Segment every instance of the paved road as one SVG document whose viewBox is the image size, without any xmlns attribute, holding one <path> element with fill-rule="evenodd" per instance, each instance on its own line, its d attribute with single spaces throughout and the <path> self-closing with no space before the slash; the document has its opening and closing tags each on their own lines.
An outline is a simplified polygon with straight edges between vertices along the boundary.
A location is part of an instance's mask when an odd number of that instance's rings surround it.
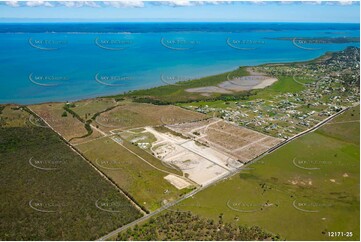
<svg viewBox="0 0 361 242">
<path fill-rule="evenodd" d="M 281 147 L 298 138 L 309 133 L 314 131 L 324 125 L 329 121 L 339 115 L 351 108 L 346 108 L 341 111 L 333 115 L 322 121 L 313 127 L 298 134 L 282 142 L 278 145 L 270 149 L 261 155 L 239 168 L 229 173 L 225 174 L 225 175 L 202 187 L 200 187 L 192 191 L 181 198 L 175 201 L 169 203 L 165 205 L 157 210 L 146 215 L 132 222 L 117 229 L 98 239 L 98 240 L 102 241 L 110 239 L 115 236 L 119 233 L 137 224 L 146 220 L 155 215 L 160 213 L 165 210 L 175 205 L 205 189 L 210 186 L 215 184 L 220 181 L 228 178 L 234 175 L 240 171 L 246 169 L 250 165 L 261 159 L 265 156 L 273 152 Z"/>
</svg>

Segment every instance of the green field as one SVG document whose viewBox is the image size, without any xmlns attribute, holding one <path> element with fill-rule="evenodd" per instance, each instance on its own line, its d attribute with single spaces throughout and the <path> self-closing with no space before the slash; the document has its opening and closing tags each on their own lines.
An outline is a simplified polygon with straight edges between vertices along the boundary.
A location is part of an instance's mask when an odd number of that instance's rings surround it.
<svg viewBox="0 0 361 242">
<path fill-rule="evenodd" d="M 114 229 L 141 217 L 141 213 L 112 185 L 98 173 L 83 159 L 66 145 L 62 139 L 50 129 L 36 126 L 29 122 L 29 113 L 21 110 L 12 109 L 8 106 L 0 116 L 3 121 L 0 127 L 0 179 L 2 188 L 0 192 L 0 240 L 94 240 Z M 19 122 L 15 122 L 15 117 L 19 117 Z"/>
<path fill-rule="evenodd" d="M 359 145 L 360 141 L 359 136 L 354 134 L 356 134 L 360 132 L 359 128 L 360 120 L 360 111 L 359 113 L 360 106 L 356 106 L 358 107 L 351 108 L 348 112 L 343 115 L 337 117 L 330 122 L 326 125 L 319 129 L 319 132 L 330 137 L 335 138 L 341 140 L 347 140 L 351 141 L 351 142 Z"/>
<path fill-rule="evenodd" d="M 116 184 L 134 198 L 136 202 L 147 210 L 152 211 L 162 206 L 162 203 L 171 201 L 176 199 L 190 190 L 186 189 L 178 190 L 163 178 L 171 173 L 181 175 L 183 174 L 177 170 L 165 166 L 157 159 L 150 154 L 136 146 L 126 141 L 121 142 L 123 146 L 118 144 L 110 138 L 107 137 L 83 144 L 77 146 L 77 148 Z M 144 159 L 144 161 L 127 150 L 128 149 L 132 151 Z"/>
<path fill-rule="evenodd" d="M 359 174 L 360 170 L 359 135 L 359 122 L 351 122 L 346 125 L 342 124 L 325 125 L 321 129 L 301 137 L 250 165 L 240 173 L 228 179 L 210 187 L 178 205 L 174 209 L 181 211 L 191 211 L 202 216 L 215 219 L 222 213 L 225 221 L 249 226 L 256 225 L 274 234 L 280 234 L 283 239 L 290 240 L 359 240 L 359 216 Z M 331 121 L 330 123 L 359 117 L 359 106 L 353 110 L 349 110 L 341 116 Z M 329 237 L 328 232 L 352 232 L 352 236 Z"/>
</svg>

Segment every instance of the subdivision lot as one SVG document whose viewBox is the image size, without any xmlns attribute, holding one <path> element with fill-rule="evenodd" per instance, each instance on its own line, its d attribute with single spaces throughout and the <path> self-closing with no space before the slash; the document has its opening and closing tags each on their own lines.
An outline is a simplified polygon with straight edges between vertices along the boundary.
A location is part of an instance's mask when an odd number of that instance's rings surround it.
<svg viewBox="0 0 361 242">
<path fill-rule="evenodd" d="M 281 139 L 275 138 L 243 127 L 239 127 L 217 118 L 208 119 L 197 122 L 182 123 L 171 125 L 167 125 L 167 127 L 175 131 L 183 134 L 196 140 L 201 143 L 208 145 L 217 149 L 240 161 L 245 163 L 255 158 L 282 141 Z"/>
<path fill-rule="evenodd" d="M 179 190 L 164 178 L 170 174 L 178 176 L 182 175 L 177 170 L 164 166 L 161 162 L 151 155 L 136 146 L 131 144 L 117 136 L 111 136 L 98 139 L 75 146 L 81 152 L 97 167 L 122 189 L 135 199 L 139 205 L 150 211 L 153 211 L 165 203 L 177 199 L 181 195 L 189 190 L 185 189 Z"/>
<path fill-rule="evenodd" d="M 112 130 L 125 130 L 129 129 L 142 127 L 147 126 L 152 126 L 184 122 L 196 120 L 200 120 L 206 118 L 206 115 L 190 111 L 174 106 L 158 106 L 149 104 L 135 103 L 126 103 L 123 105 L 121 105 L 109 111 L 102 113 L 96 117 L 95 122 L 101 130 L 108 132 Z"/>
<path fill-rule="evenodd" d="M 351 122 L 346 126 L 334 123 L 335 120 L 342 119 L 349 117 L 354 113 L 353 117 L 358 117 L 359 109 L 349 110 L 336 119 L 330 121 L 334 125 L 325 125 L 320 129 L 301 137 L 250 165 L 240 173 L 205 190 L 186 200 L 173 208 L 182 211 L 191 211 L 197 214 L 214 219 L 223 214 L 224 221 L 246 225 L 257 225 L 270 232 L 281 235 L 281 238 L 288 240 L 359 240 L 359 204 L 360 200 L 359 187 L 360 158 L 359 137 L 359 122 Z M 345 231 L 352 232 L 352 236 L 330 237 L 328 233 L 333 231 Z M 347 136 L 335 135 L 335 131 L 341 134 L 342 129 Z M 350 134 L 349 130 L 355 130 Z"/>
<path fill-rule="evenodd" d="M 0 196 L 0 240 L 93 240 L 120 226 L 124 225 L 138 218 L 142 215 L 130 202 L 127 198 L 123 195 L 84 160 L 62 141 L 60 137 L 50 129 L 36 126 L 29 121 L 30 114 L 20 109 L 16 110 L 10 108 L 2 113 L 1 117 L 9 123 L 4 125 L 0 125 L 0 181 L 1 185 Z M 16 122 L 15 117 L 19 117 L 22 122 Z"/>
</svg>

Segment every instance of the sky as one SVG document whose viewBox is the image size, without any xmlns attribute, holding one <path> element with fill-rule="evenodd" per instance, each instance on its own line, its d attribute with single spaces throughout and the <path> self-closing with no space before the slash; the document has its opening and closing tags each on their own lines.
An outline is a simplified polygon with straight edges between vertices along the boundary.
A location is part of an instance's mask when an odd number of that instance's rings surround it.
<svg viewBox="0 0 361 242">
<path fill-rule="evenodd" d="M 360 17 L 360 5 L 358 1 L 305 1 L 301 2 L 287 1 L 250 1 L 246 2 L 230 1 L 218 1 L 214 2 L 208 1 L 140 1 L 136 0 L 120 1 L 6 1 L 0 0 L 0 22 L 21 22 L 78 21 L 111 21 L 144 22 L 185 22 L 189 21 L 204 22 L 210 21 L 219 22 L 325 22 L 348 23 L 359 23 Z"/>
</svg>

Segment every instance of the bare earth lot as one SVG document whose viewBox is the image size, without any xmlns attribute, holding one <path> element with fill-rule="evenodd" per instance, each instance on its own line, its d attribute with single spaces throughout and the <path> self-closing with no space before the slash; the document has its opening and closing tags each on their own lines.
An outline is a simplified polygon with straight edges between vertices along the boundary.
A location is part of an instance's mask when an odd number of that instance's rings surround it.
<svg viewBox="0 0 361 242">
<path fill-rule="evenodd" d="M 161 133 L 150 127 L 146 127 L 146 130 L 151 133 L 156 137 L 157 141 L 153 143 L 151 149 L 154 155 L 170 166 L 174 166 L 181 170 L 188 178 L 200 185 L 205 185 L 225 174 L 231 170 L 235 169 L 235 167 L 229 167 L 227 163 L 229 157 L 211 148 L 196 144 L 195 141 L 177 136 L 170 133 Z"/>
<path fill-rule="evenodd" d="M 269 149 L 281 142 L 283 140 L 265 135 L 255 131 L 245 128 L 236 126 L 217 118 L 210 119 L 197 122 L 185 123 L 166 126 L 172 130 L 181 133 L 186 136 L 192 138 L 205 145 L 215 148 L 233 158 L 245 163 L 254 158 L 260 155 Z"/>
</svg>

